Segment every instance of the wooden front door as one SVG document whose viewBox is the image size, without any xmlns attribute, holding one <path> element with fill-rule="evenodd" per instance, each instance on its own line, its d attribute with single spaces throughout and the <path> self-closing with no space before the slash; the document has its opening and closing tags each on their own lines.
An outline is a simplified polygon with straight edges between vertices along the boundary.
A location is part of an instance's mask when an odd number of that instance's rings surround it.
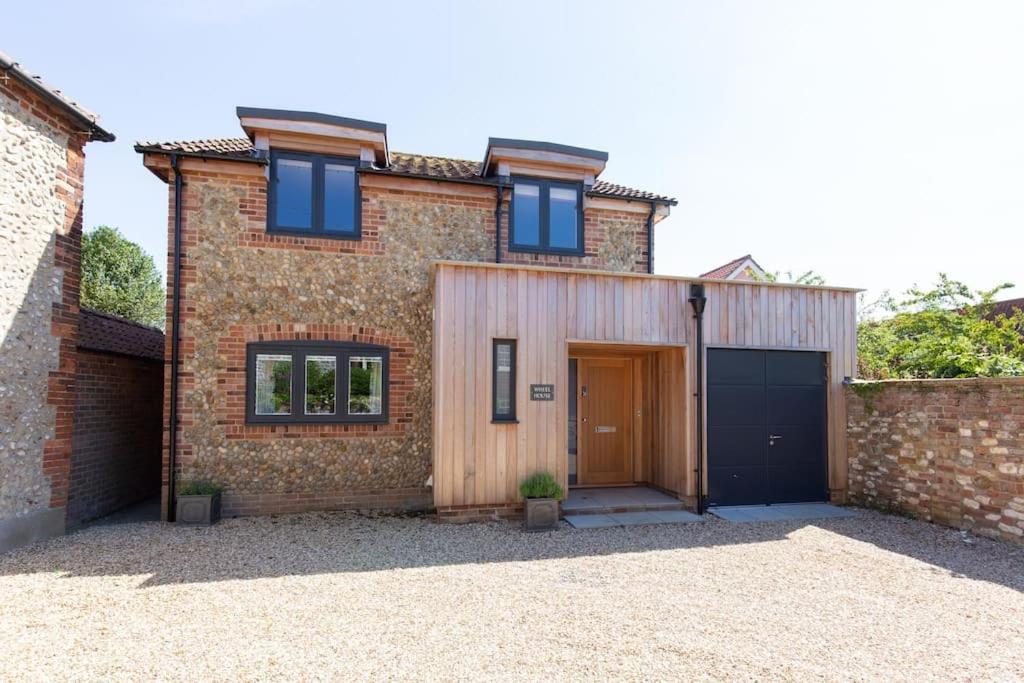
<svg viewBox="0 0 1024 683">
<path fill-rule="evenodd" d="M 633 460 L 631 427 L 632 399 L 632 359 L 580 359 L 578 366 L 580 391 L 578 409 L 579 431 L 579 485 L 633 484 Z"/>
</svg>

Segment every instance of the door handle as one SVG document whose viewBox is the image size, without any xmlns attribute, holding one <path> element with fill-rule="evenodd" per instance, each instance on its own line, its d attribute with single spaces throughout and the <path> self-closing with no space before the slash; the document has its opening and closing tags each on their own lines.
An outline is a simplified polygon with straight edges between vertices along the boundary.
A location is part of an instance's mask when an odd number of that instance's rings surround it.
<svg viewBox="0 0 1024 683">
<path fill-rule="evenodd" d="M 771 440 L 774 440 L 783 438 L 782 435 L 773 435 L 775 434 L 769 436 L 770 441 Z"/>
</svg>

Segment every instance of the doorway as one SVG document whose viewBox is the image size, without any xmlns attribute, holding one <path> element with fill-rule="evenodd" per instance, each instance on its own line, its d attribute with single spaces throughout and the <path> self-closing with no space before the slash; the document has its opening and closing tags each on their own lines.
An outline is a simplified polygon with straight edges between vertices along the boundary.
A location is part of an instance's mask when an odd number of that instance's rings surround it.
<svg viewBox="0 0 1024 683">
<path fill-rule="evenodd" d="M 634 459 L 632 426 L 633 406 L 633 358 L 581 358 L 577 360 L 578 388 L 576 399 L 577 433 L 577 482 L 580 486 L 629 485 L 634 483 Z"/>
</svg>

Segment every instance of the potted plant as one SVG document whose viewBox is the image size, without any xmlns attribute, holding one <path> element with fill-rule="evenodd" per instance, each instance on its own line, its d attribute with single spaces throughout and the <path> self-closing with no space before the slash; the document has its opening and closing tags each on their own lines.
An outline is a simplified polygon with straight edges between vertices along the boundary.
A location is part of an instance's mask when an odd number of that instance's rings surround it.
<svg viewBox="0 0 1024 683">
<path fill-rule="evenodd" d="M 534 474 L 523 482 L 520 487 L 520 492 L 525 500 L 525 527 L 527 531 L 536 531 L 551 530 L 557 528 L 559 520 L 559 501 L 563 496 L 563 490 L 551 474 L 543 472 Z"/>
<path fill-rule="evenodd" d="M 177 497 L 176 520 L 178 524 L 199 526 L 215 524 L 220 518 L 221 508 L 221 496 L 222 488 L 214 483 L 193 481 L 180 484 Z"/>
</svg>

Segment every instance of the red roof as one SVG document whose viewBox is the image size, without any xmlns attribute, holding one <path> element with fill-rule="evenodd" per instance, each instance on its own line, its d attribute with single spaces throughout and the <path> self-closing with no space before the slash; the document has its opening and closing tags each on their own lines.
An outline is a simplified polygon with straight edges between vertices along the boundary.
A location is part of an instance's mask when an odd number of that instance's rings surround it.
<svg viewBox="0 0 1024 683">
<path fill-rule="evenodd" d="M 756 266 L 757 264 L 749 253 L 700 275 L 699 278 L 718 279 L 727 279 L 741 266 L 748 260 L 752 261 Z"/>
<path fill-rule="evenodd" d="M 481 162 L 391 151 L 389 155 L 391 163 L 390 167 L 375 169 L 375 172 L 405 176 L 447 180 L 468 181 L 491 185 L 491 181 L 480 176 Z M 255 157 L 252 143 L 246 138 L 221 138 L 201 140 L 160 142 L 148 141 L 136 142 L 135 151 L 165 154 L 175 153 L 188 156 L 255 162 L 261 161 Z M 598 179 L 589 191 L 589 195 L 656 202 L 675 205 L 677 201 L 673 198 L 604 181 Z"/>
<path fill-rule="evenodd" d="M 164 357 L 164 333 L 157 328 L 148 326 L 111 314 L 82 307 L 79 326 L 78 348 L 115 353 L 162 361 Z"/>
</svg>

